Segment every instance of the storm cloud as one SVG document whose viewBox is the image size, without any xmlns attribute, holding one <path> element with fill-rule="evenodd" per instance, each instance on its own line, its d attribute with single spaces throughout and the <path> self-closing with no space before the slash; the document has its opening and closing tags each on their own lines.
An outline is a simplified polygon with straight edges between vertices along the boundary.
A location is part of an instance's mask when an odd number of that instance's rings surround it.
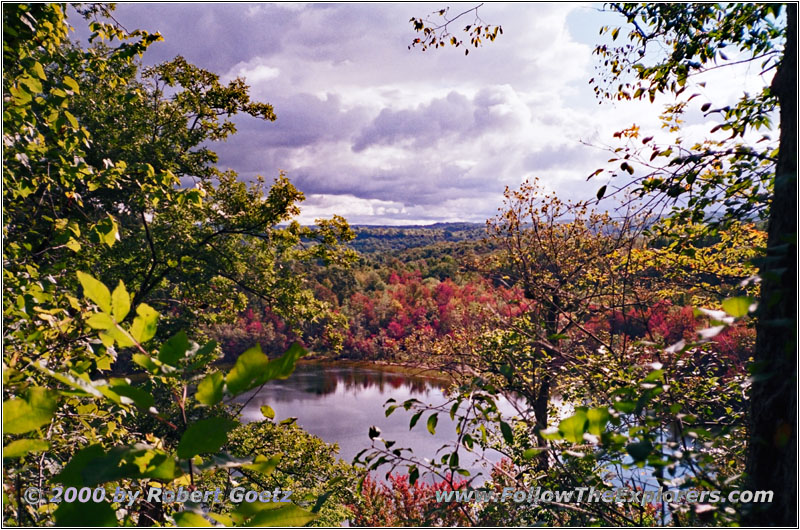
<svg viewBox="0 0 800 530">
<path fill-rule="evenodd" d="M 485 4 L 478 13 L 484 22 L 503 25 L 504 35 L 465 56 L 460 49 L 429 50 L 407 49 L 415 34 L 408 20 L 440 9 L 438 4 L 184 4 L 120 4 L 116 16 L 127 28 L 161 32 L 165 41 L 154 44 L 144 60 L 149 65 L 181 55 L 199 66 L 219 73 L 224 81 L 243 76 L 251 87 L 253 98 L 273 104 L 278 119 L 271 123 L 244 116 L 235 117 L 238 133 L 225 142 L 211 146 L 220 154 L 220 167 L 237 171 L 243 179 L 285 173 L 307 197 L 300 219 L 304 222 L 337 213 L 354 223 L 395 224 L 444 221 L 481 221 L 495 214 L 505 189 L 537 175 L 546 187 L 572 199 L 593 197 L 599 184 L 586 182 L 586 176 L 604 164 L 609 155 L 584 143 L 610 143 L 613 132 L 633 124 L 658 130 L 658 109 L 648 104 L 598 105 L 587 80 L 595 74 L 591 50 L 600 25 L 618 21 L 586 4 Z M 454 24 L 454 31 L 473 21 L 471 16 Z"/>
</svg>

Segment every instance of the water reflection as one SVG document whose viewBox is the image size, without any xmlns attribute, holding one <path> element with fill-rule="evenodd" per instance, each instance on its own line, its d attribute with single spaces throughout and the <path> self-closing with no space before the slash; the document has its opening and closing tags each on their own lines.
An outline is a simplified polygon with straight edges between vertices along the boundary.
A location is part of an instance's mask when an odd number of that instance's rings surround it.
<svg viewBox="0 0 800 530">
<path fill-rule="evenodd" d="M 260 407 L 268 404 L 276 411 L 276 421 L 295 416 L 300 427 L 330 443 L 338 444 L 341 458 L 349 462 L 363 449 L 370 446 L 368 431 L 371 425 L 379 426 L 384 439 L 397 441 L 396 447 L 411 447 L 418 459 L 436 459 L 443 444 L 456 440 L 455 423 L 451 421 L 448 414 L 440 414 L 435 435 L 430 435 L 425 426 L 427 412 L 413 430 L 409 430 L 409 420 L 414 412 L 399 408 L 389 417 L 385 416 L 384 404 L 390 397 L 401 403 L 412 397 L 430 405 L 439 405 L 447 401 L 444 387 L 441 381 L 414 375 L 389 372 L 377 366 L 367 367 L 358 365 L 321 363 L 302 363 L 289 379 L 270 382 L 259 391 L 255 390 L 238 397 L 239 402 L 250 401 L 241 413 L 244 422 L 263 420 Z M 488 449 L 484 455 L 485 461 L 480 461 L 461 451 L 461 463 L 473 476 L 484 473 L 475 483 L 480 485 L 489 473 L 488 463 L 500 461 L 500 454 Z M 612 470 L 616 476 L 611 481 L 618 486 L 633 479 L 652 490 L 654 485 L 646 483 L 653 471 L 651 467 L 627 469 L 617 466 Z M 555 422 L 573 414 L 574 407 L 555 396 L 553 403 L 557 411 Z M 497 406 L 508 419 L 516 414 L 514 408 L 507 400 L 500 399 Z M 627 457 L 624 463 L 628 464 L 633 461 Z M 686 471 L 678 470 L 678 477 Z"/>
<path fill-rule="evenodd" d="M 398 446 L 413 448 L 416 457 L 434 459 L 443 444 L 457 439 L 454 422 L 446 415 L 440 415 L 435 435 L 429 435 L 423 419 L 413 430 L 409 430 L 409 421 L 414 411 L 399 409 L 387 418 L 383 405 L 390 397 L 400 402 L 413 398 L 437 406 L 447 400 L 442 382 L 425 377 L 391 372 L 375 367 L 313 363 L 302 363 L 289 379 L 270 382 L 259 391 L 252 391 L 239 397 L 240 402 L 250 401 L 242 412 L 244 422 L 263 420 L 259 407 L 269 405 L 276 411 L 276 421 L 295 416 L 299 425 L 309 432 L 330 443 L 338 444 L 341 458 L 350 461 L 363 449 L 370 446 L 368 430 L 371 425 L 379 426 L 384 439 L 395 440 Z M 481 465 L 474 462 L 466 467 L 475 474 L 485 469 Z M 461 465 L 469 463 L 469 459 L 464 454 Z M 490 459 L 499 461 L 499 454 Z"/>
<path fill-rule="evenodd" d="M 299 366 L 290 379 L 274 382 L 273 387 L 291 390 L 299 390 L 303 393 L 321 396 L 337 393 L 337 388 L 341 393 L 356 395 L 364 391 L 375 390 L 381 394 L 389 394 L 394 391 L 402 390 L 415 394 L 427 395 L 432 389 L 443 390 L 443 383 L 437 380 L 414 375 L 400 374 L 383 370 L 352 365 L 339 366 L 319 363 L 305 363 Z M 290 392 L 285 395 L 274 396 L 279 401 L 285 401 L 298 398 Z"/>
</svg>

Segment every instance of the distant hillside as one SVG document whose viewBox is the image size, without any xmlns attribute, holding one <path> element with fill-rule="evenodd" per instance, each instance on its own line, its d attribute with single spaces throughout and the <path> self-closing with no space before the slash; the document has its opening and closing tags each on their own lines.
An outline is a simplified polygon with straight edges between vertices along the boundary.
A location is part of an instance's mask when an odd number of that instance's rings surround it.
<svg viewBox="0 0 800 530">
<path fill-rule="evenodd" d="M 349 244 L 353 249 L 365 254 L 408 249 L 426 246 L 444 242 L 456 242 L 468 240 L 479 240 L 485 236 L 485 223 L 437 223 L 430 225 L 397 226 L 355 225 L 351 227 L 358 237 Z"/>
</svg>

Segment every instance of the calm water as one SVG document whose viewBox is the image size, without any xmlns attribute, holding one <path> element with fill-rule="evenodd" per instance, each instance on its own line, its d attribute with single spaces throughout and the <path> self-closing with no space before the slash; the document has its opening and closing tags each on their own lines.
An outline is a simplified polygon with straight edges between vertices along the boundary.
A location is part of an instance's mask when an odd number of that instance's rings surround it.
<svg viewBox="0 0 800 530">
<path fill-rule="evenodd" d="M 261 406 L 270 405 L 276 412 L 275 422 L 294 416 L 301 427 L 327 442 L 338 444 L 340 457 L 350 463 L 357 453 L 371 445 L 368 432 L 370 425 L 380 427 L 382 439 L 397 441 L 395 447 L 412 447 L 417 458 L 437 459 L 437 452 L 443 444 L 456 440 L 455 425 L 446 413 L 439 413 L 435 436 L 426 430 L 427 412 L 422 416 L 413 430 L 409 430 L 409 421 L 414 412 L 399 408 L 387 419 L 384 404 L 390 397 L 400 403 L 413 397 L 427 404 L 438 405 L 447 401 L 442 384 L 433 379 L 389 372 L 377 366 L 368 367 L 339 364 L 302 363 L 298 365 L 295 372 L 286 380 L 272 381 L 257 392 L 249 392 L 239 397 L 237 401 L 242 402 L 252 399 L 242 412 L 244 422 L 262 420 Z M 461 464 L 476 476 L 475 485 L 481 484 L 491 471 L 486 462 L 478 461 L 463 448 L 459 452 Z M 621 476 L 647 482 L 653 469 L 646 467 L 642 469 L 616 470 Z M 557 400 L 560 418 L 572 415 L 572 407 Z M 500 400 L 497 404 L 506 417 L 514 416 L 513 406 Z M 497 452 L 488 451 L 483 455 L 489 462 L 498 462 L 502 456 Z M 616 478 L 612 482 L 621 485 L 620 479 Z M 380 472 L 389 471 L 389 466 L 385 466 Z M 403 468 L 397 468 L 397 472 L 408 472 Z"/>
<path fill-rule="evenodd" d="M 276 422 L 289 417 L 297 417 L 297 423 L 309 432 L 330 443 L 338 444 L 341 458 L 349 462 L 357 453 L 371 445 L 367 430 L 372 425 L 378 426 L 384 439 L 397 441 L 395 447 L 412 447 L 417 457 L 435 459 L 439 448 L 445 443 L 456 439 L 455 425 L 446 413 L 440 413 L 435 435 L 431 435 L 425 427 L 428 414 L 424 414 L 413 430 L 409 430 L 409 420 L 414 412 L 399 408 L 387 419 L 384 404 L 390 397 L 399 402 L 412 398 L 434 405 L 447 401 L 441 383 L 427 378 L 388 372 L 375 367 L 304 363 L 297 366 L 296 371 L 286 380 L 272 381 L 262 388 L 241 413 L 244 422 L 264 419 L 259 407 L 269 404 L 276 412 Z M 461 464 L 475 474 L 482 470 L 485 476 L 489 472 L 482 464 L 476 463 L 461 449 Z M 486 458 L 496 462 L 500 458 L 498 453 L 486 454 Z M 246 401 L 254 392 L 240 396 L 239 401 Z"/>
</svg>

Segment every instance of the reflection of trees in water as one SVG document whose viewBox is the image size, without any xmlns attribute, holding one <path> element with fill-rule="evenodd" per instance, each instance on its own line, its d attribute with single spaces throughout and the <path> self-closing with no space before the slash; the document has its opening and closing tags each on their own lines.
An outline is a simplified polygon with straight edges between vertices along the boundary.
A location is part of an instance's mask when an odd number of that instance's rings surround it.
<svg viewBox="0 0 800 530">
<path fill-rule="evenodd" d="M 303 378 L 303 391 L 318 395 L 327 395 L 335 392 L 340 383 L 346 391 L 370 389 L 376 387 L 381 392 L 392 390 L 405 386 L 413 393 L 423 393 L 434 388 L 442 388 L 442 384 L 437 381 L 416 376 L 357 367 L 314 365 L 306 365 L 299 369 L 297 375 Z"/>
</svg>

